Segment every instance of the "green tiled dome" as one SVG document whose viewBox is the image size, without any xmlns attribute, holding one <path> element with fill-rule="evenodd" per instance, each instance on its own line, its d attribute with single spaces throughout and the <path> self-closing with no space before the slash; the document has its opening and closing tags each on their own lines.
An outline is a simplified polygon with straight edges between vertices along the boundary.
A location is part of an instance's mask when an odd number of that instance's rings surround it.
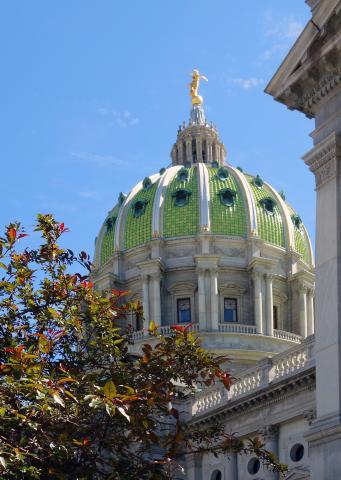
<svg viewBox="0 0 341 480">
<path fill-rule="evenodd" d="M 115 252 L 131 250 L 145 245 L 156 238 L 167 240 L 192 237 L 202 234 L 239 239 L 246 239 L 250 237 L 257 237 L 265 242 L 285 251 L 296 251 L 309 266 L 313 264 L 311 244 L 306 230 L 300 218 L 290 205 L 285 202 L 280 194 L 258 176 L 243 173 L 229 165 L 218 166 L 199 163 L 188 167 L 174 166 L 161 170 L 159 174 L 148 177 L 133 188 L 130 194 L 115 205 L 106 218 L 97 239 L 95 261 L 98 266 L 103 266 Z"/>
</svg>

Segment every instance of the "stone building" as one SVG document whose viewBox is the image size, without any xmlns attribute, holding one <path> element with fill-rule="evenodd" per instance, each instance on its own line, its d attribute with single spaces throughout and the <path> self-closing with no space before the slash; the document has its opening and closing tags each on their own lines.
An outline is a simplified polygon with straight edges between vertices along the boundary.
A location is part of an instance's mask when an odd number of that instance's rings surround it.
<svg viewBox="0 0 341 480">
<path fill-rule="evenodd" d="M 138 354 L 142 343 L 147 341 L 145 330 L 151 320 L 160 325 L 160 332 L 167 336 L 173 323 L 191 324 L 206 349 L 231 356 L 238 379 L 229 392 L 217 387 L 199 392 L 183 406 L 189 422 L 208 424 L 217 419 L 242 438 L 261 434 L 268 449 L 278 454 L 280 461 L 289 465 L 288 479 L 341 479 L 341 322 L 340 303 L 341 245 L 339 160 L 341 150 L 341 0 L 307 0 L 312 10 L 312 17 L 265 91 L 292 109 L 298 109 L 317 122 L 312 136 L 315 146 L 303 159 L 316 176 L 317 196 L 317 226 L 316 317 L 314 321 L 314 259 L 308 234 L 299 215 L 284 196 L 258 175 L 252 175 L 226 161 L 226 150 L 215 127 L 206 121 L 204 110 L 200 102 L 193 102 L 189 123 L 180 126 L 171 153 L 172 165 L 142 180 L 127 195 L 121 194 L 105 220 L 96 242 L 94 279 L 98 289 L 118 288 L 131 291 L 131 299 L 140 299 L 143 304 L 144 319 L 131 315 L 126 321 L 134 328 L 134 353 Z M 255 457 L 233 456 L 229 459 L 206 456 L 186 458 L 186 478 L 194 480 L 227 480 L 276 479 L 277 475 L 265 469 Z"/>
</svg>

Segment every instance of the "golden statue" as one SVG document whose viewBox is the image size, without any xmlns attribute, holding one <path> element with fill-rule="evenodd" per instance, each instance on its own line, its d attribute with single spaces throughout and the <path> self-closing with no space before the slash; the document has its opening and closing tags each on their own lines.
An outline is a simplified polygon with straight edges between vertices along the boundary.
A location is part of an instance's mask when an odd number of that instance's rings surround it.
<svg viewBox="0 0 341 480">
<path fill-rule="evenodd" d="M 203 75 L 200 75 L 199 71 L 195 69 L 194 69 L 192 73 L 192 81 L 190 84 L 190 95 L 192 98 L 192 105 L 201 105 L 203 102 L 203 97 L 199 95 L 198 96 L 198 91 L 200 79 L 207 81 L 209 80 Z"/>
</svg>

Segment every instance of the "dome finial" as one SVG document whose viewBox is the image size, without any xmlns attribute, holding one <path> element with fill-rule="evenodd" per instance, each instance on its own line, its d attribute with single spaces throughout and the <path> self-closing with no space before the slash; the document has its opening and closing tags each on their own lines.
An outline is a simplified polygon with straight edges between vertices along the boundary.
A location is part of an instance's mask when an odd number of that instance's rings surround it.
<svg viewBox="0 0 341 480">
<path fill-rule="evenodd" d="M 200 83 L 200 79 L 207 81 L 209 80 L 203 75 L 201 75 L 197 69 L 194 69 L 192 73 L 192 81 L 190 84 L 190 95 L 192 98 L 192 107 L 190 117 L 190 123 L 194 124 L 205 125 L 206 122 L 205 115 L 202 105 L 203 103 L 203 97 L 198 94 L 199 85 Z"/>
<path fill-rule="evenodd" d="M 199 95 L 198 94 L 200 79 L 207 81 L 209 80 L 203 75 L 201 75 L 197 69 L 194 69 L 192 73 L 192 81 L 190 84 L 190 95 L 192 98 L 192 104 L 193 106 L 198 105 L 202 105 L 203 103 L 203 97 Z"/>
</svg>

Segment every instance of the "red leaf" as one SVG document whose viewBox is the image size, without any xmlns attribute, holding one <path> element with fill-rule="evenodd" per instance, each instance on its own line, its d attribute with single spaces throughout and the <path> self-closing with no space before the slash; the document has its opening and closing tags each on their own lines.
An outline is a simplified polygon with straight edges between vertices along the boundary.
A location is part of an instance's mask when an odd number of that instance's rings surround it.
<svg viewBox="0 0 341 480">
<path fill-rule="evenodd" d="M 123 296 L 127 296 L 125 295 L 129 294 L 129 291 L 126 291 L 114 289 L 112 291 L 112 295 L 115 296 L 119 297 Z"/>
<path fill-rule="evenodd" d="M 14 242 L 16 239 L 17 232 L 15 228 L 9 228 L 7 232 L 7 236 L 10 243 L 14 243 Z"/>
<path fill-rule="evenodd" d="M 28 234 L 22 233 L 20 235 L 19 233 L 18 239 L 23 238 L 28 236 Z"/>
<path fill-rule="evenodd" d="M 173 325 L 172 324 L 171 329 L 181 332 L 185 332 L 186 328 L 186 327 L 181 326 L 177 325 Z"/>
</svg>

